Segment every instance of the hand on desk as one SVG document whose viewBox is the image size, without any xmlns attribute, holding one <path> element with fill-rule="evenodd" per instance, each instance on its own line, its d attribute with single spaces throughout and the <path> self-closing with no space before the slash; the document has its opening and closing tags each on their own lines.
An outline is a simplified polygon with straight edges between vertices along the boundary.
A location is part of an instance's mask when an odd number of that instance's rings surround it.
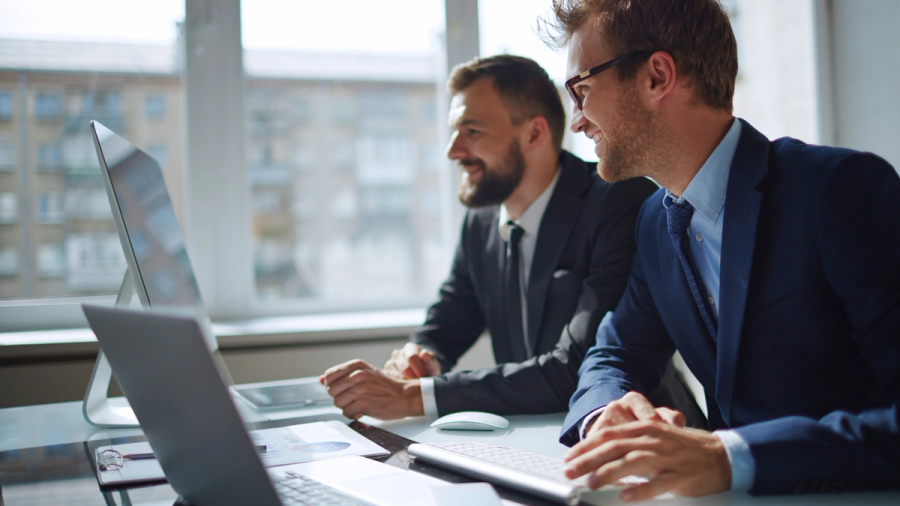
<svg viewBox="0 0 900 506">
<path fill-rule="evenodd" d="M 389 375 L 399 379 L 409 379 L 434 376 L 440 374 L 441 370 L 440 364 L 436 356 L 432 351 L 422 348 L 417 343 L 407 342 L 402 349 L 394 350 L 391 357 L 385 364 L 384 371 Z"/>
<path fill-rule="evenodd" d="M 590 473 L 587 484 L 592 488 L 598 488 L 630 475 L 641 475 L 649 478 L 649 482 L 627 488 L 621 493 L 624 501 L 644 500 L 669 491 L 676 495 L 697 497 L 730 490 L 731 471 L 725 447 L 718 437 L 706 431 L 684 428 L 684 417 L 681 413 L 665 408 L 654 408 L 642 394 L 631 392 L 619 400 L 610 403 L 590 428 L 585 438 L 573 447 L 566 456 L 566 475 L 571 479 Z"/>
<path fill-rule="evenodd" d="M 344 416 L 355 420 L 365 415 L 384 420 L 398 419 L 407 416 L 420 416 L 424 414 L 420 384 L 418 379 L 405 380 L 396 378 L 362 360 L 354 360 L 329 368 L 319 379 L 333 399 L 335 406 L 342 409 Z"/>
</svg>

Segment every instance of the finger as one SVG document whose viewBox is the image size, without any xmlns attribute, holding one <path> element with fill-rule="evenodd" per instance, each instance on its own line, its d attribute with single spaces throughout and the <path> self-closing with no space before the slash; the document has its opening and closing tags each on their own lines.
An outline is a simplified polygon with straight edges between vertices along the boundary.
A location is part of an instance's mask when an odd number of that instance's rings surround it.
<svg viewBox="0 0 900 506">
<path fill-rule="evenodd" d="M 408 358 L 409 367 L 406 371 L 411 371 L 414 376 L 411 378 L 419 378 L 429 376 L 429 372 L 427 366 L 425 362 L 420 355 L 413 355 Z"/>
<path fill-rule="evenodd" d="M 677 485 L 677 476 L 672 473 L 665 472 L 660 474 L 652 479 L 648 482 L 626 488 L 621 494 L 621 498 L 626 502 L 646 500 L 670 491 Z"/>
<path fill-rule="evenodd" d="M 368 396 L 367 391 L 364 384 L 362 387 L 354 389 L 350 389 L 338 395 L 334 396 L 334 405 L 339 408 L 343 409 L 355 402 L 365 401 Z"/>
<path fill-rule="evenodd" d="M 326 391 L 333 397 L 337 397 L 348 391 L 357 389 L 360 384 L 364 384 L 371 376 L 368 371 L 362 370 L 358 370 L 326 386 Z"/>
<path fill-rule="evenodd" d="M 614 483 L 623 478 L 633 475 L 648 475 L 655 478 L 657 468 L 660 466 L 662 458 L 652 451 L 645 451 L 637 450 L 626 453 L 623 457 L 611 461 L 598 468 L 588 479 L 588 486 L 594 489 L 601 487 L 605 485 Z"/>
<path fill-rule="evenodd" d="M 637 419 L 644 420 L 663 421 L 650 401 L 640 393 L 632 391 L 623 396 L 619 402 L 632 412 Z"/>
<path fill-rule="evenodd" d="M 326 370 L 322 376 L 324 377 L 324 384 L 327 385 L 359 369 L 372 369 L 373 367 L 362 359 L 355 359 L 333 367 Z"/>
<path fill-rule="evenodd" d="M 435 353 L 430 350 L 424 350 L 420 355 L 427 366 L 429 371 L 430 375 L 435 375 L 440 374 L 441 370 L 440 363 Z"/>
<path fill-rule="evenodd" d="M 630 408 L 619 402 L 613 402 L 608 405 L 600 415 L 592 427 L 602 428 L 619 425 L 638 420 L 638 418 Z"/>
<path fill-rule="evenodd" d="M 612 462 L 622 459 L 632 452 L 640 450 L 653 450 L 657 448 L 658 444 L 655 439 L 644 437 L 616 440 L 606 442 L 569 461 L 564 469 L 567 477 L 573 479 L 601 468 Z"/>
<path fill-rule="evenodd" d="M 356 420 L 364 416 L 365 407 L 361 403 L 357 402 L 353 402 L 353 403 L 342 409 L 342 414 L 347 418 Z"/>
<path fill-rule="evenodd" d="M 656 409 L 657 413 L 662 419 L 666 423 L 682 428 L 686 426 L 686 417 L 679 411 L 664 407 Z"/>
</svg>

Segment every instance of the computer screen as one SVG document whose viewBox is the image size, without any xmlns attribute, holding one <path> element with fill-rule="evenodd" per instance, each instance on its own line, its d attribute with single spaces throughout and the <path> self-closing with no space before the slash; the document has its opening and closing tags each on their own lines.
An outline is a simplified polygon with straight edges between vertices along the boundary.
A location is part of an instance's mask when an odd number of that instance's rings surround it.
<svg viewBox="0 0 900 506">
<path fill-rule="evenodd" d="M 190 307 L 201 312 L 203 304 L 185 244 L 159 164 L 150 156 L 95 120 L 92 127 L 103 171 L 109 176 L 105 178 L 115 221 L 136 290 L 143 305 L 148 307 L 161 306 Z"/>
</svg>

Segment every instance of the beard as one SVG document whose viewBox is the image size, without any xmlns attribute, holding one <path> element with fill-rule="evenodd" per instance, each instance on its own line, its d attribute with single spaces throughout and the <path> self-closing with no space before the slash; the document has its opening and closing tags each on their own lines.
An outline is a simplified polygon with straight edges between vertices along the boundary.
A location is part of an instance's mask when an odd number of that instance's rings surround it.
<svg viewBox="0 0 900 506">
<path fill-rule="evenodd" d="M 506 200 L 519 185 L 524 175 L 525 169 L 525 160 L 518 139 L 513 139 L 506 156 L 499 164 L 489 167 L 480 158 L 459 160 L 461 165 L 477 165 L 481 170 L 482 177 L 478 182 L 472 182 L 469 178 L 464 177 L 459 187 L 458 196 L 461 203 L 468 207 L 478 207 L 499 204 Z"/>
<path fill-rule="evenodd" d="M 659 128 L 652 113 L 642 107 L 638 99 L 637 91 L 631 87 L 626 87 L 624 92 L 617 102 L 617 110 L 618 120 L 603 141 L 607 143 L 606 156 L 600 158 L 597 167 L 598 173 L 605 181 L 614 182 L 650 174 L 652 170 L 653 147 L 659 138 Z"/>
</svg>

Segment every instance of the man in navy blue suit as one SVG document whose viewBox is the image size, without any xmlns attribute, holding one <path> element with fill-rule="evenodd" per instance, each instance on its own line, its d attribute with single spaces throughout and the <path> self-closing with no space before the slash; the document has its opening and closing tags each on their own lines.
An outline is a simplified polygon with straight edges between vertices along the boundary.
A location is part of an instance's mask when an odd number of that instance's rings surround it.
<svg viewBox="0 0 900 506">
<path fill-rule="evenodd" d="M 872 154 L 810 145 L 788 138 L 770 141 L 748 123 L 732 116 L 732 98 L 737 67 L 736 44 L 728 18 L 717 0 L 561 0 L 545 26 L 547 39 L 568 49 L 568 91 L 586 119 L 582 130 L 595 141 L 600 175 L 609 182 L 648 175 L 663 187 L 644 203 L 636 228 L 637 250 L 626 291 L 615 311 L 607 314 L 579 371 L 579 384 L 560 441 L 571 446 L 566 471 L 570 478 L 587 474 L 594 489 L 628 475 L 648 475 L 649 481 L 622 491 L 623 500 L 645 499 L 668 491 L 680 495 L 697 496 L 732 490 L 765 495 L 900 487 L 900 211 L 900 177 L 886 161 Z M 643 395 L 658 385 L 666 364 L 676 349 L 705 388 L 711 432 L 670 425 Z"/>
</svg>

